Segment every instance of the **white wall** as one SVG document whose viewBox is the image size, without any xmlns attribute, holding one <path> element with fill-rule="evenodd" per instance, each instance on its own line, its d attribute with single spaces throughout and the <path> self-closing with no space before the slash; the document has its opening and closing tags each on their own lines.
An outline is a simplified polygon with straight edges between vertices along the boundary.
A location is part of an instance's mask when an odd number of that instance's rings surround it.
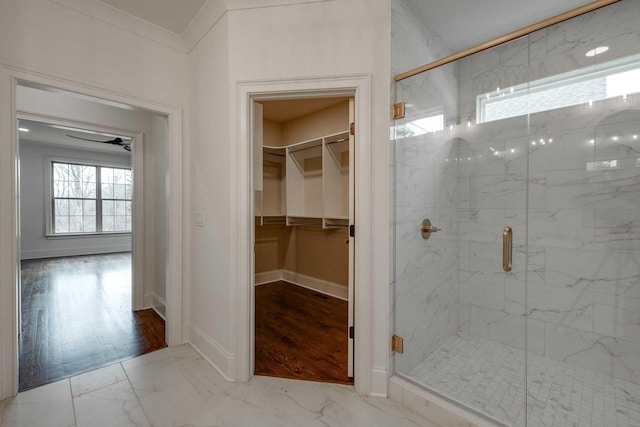
<svg viewBox="0 0 640 427">
<path fill-rule="evenodd" d="M 131 236 L 100 236 L 47 239 L 46 234 L 46 213 L 47 205 L 51 206 L 47 199 L 46 188 L 49 182 L 49 158 L 70 159 L 81 161 L 92 161 L 131 166 L 131 156 L 123 150 L 124 155 L 66 148 L 46 143 L 31 142 L 21 138 L 20 145 L 20 166 L 21 258 L 27 259 L 131 251 Z"/>
<path fill-rule="evenodd" d="M 15 240 L 13 205 L 13 154 L 11 128 L 12 72 L 65 86 L 83 88 L 96 94 L 105 91 L 105 96 L 118 96 L 158 110 L 170 111 L 187 106 L 187 62 L 185 54 L 169 45 L 135 33 L 122 26 L 111 25 L 104 19 L 93 18 L 55 1 L 47 0 L 0 0 L 0 101 L 0 207 L 0 270 L 0 400 L 15 393 L 16 352 L 14 335 L 15 327 L 15 266 L 17 261 L 12 254 Z M 172 138 L 181 144 L 182 138 L 179 134 Z M 180 220 L 179 210 L 174 209 L 175 216 Z M 182 182 L 179 176 L 171 182 Z M 177 232 L 173 238 L 182 238 Z"/>
<path fill-rule="evenodd" d="M 190 54 L 191 109 L 194 113 L 191 122 L 192 153 L 191 157 L 193 186 L 192 190 L 193 210 L 205 212 L 206 224 L 204 228 L 193 228 L 194 240 L 191 268 L 193 272 L 191 304 L 191 339 L 229 378 L 236 375 L 224 367 L 232 367 L 235 343 L 232 329 L 235 303 L 232 290 L 241 285 L 232 281 L 232 265 L 229 261 L 230 225 L 237 213 L 228 179 L 234 172 L 229 146 L 230 129 L 238 123 L 229 121 L 229 111 L 236 111 L 236 82 L 259 79 L 277 79 L 367 73 L 372 74 L 372 154 L 371 165 L 375 173 L 371 206 L 361 207 L 372 212 L 372 300 L 359 302 L 372 306 L 374 343 L 371 349 L 373 368 L 386 379 L 388 338 L 388 250 L 388 222 L 389 44 L 390 6 L 388 0 L 345 0 L 229 11 Z"/>
</svg>

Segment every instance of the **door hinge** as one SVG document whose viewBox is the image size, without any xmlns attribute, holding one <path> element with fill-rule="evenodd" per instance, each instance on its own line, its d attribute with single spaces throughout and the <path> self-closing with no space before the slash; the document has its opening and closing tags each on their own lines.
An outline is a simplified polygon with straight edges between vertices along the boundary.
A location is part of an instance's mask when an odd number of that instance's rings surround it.
<svg viewBox="0 0 640 427">
<path fill-rule="evenodd" d="M 353 121 L 351 124 L 350 122 L 350 126 L 349 129 L 350 135 L 355 136 L 355 124 Z"/>
<path fill-rule="evenodd" d="M 354 326 L 350 326 L 349 329 L 349 338 L 352 339 L 354 338 Z"/>
<path fill-rule="evenodd" d="M 349 226 L 349 233 L 350 237 L 355 237 L 355 224 L 354 226 L 353 224 Z"/>
<path fill-rule="evenodd" d="M 405 117 L 405 102 L 401 102 L 393 105 L 393 119 L 400 119 Z"/>
<path fill-rule="evenodd" d="M 401 354 L 403 353 L 403 338 L 396 335 L 395 334 L 392 338 L 392 351 Z"/>
</svg>

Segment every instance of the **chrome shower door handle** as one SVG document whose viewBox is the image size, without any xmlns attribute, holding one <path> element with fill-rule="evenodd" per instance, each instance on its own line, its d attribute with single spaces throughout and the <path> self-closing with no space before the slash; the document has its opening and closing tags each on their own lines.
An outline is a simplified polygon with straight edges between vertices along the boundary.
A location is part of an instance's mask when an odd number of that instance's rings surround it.
<svg viewBox="0 0 640 427">
<path fill-rule="evenodd" d="M 512 228 L 507 226 L 503 231 L 503 270 L 506 272 L 510 272 L 512 269 L 512 235 L 513 231 Z"/>
</svg>

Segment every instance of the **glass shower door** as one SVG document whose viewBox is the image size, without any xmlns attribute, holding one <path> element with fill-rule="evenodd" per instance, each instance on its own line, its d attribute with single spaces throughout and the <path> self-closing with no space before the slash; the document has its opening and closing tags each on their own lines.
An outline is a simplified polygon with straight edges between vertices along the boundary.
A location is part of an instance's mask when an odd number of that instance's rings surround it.
<svg viewBox="0 0 640 427">
<path fill-rule="evenodd" d="M 516 85 L 526 85 L 528 81 L 529 39 L 523 38 L 494 49 L 482 56 L 466 58 L 398 82 L 395 87 L 396 103 L 404 102 L 404 116 L 394 122 L 394 257 L 395 334 L 403 339 L 403 352 L 394 355 L 395 374 L 503 425 L 525 425 L 525 290 L 527 254 L 526 237 L 527 191 L 537 191 L 535 180 L 530 183 L 527 167 L 527 145 L 530 131 L 527 116 L 503 117 L 490 101 L 506 97 Z M 438 230 L 423 234 L 425 219 Z M 539 261 L 534 254 L 528 261 L 534 264 Z"/>
</svg>

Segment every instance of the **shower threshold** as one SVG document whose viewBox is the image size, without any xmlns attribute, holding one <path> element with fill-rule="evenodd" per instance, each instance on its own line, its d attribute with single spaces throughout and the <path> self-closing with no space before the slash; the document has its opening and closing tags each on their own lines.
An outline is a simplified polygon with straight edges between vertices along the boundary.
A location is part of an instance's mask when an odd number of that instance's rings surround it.
<svg viewBox="0 0 640 427">
<path fill-rule="evenodd" d="M 403 377 L 449 400 L 510 426 L 525 427 L 525 356 L 524 351 L 490 340 L 474 336 L 459 335 L 451 338 L 434 351 L 421 363 Z M 528 376 L 528 402 L 527 415 L 529 427 L 548 426 L 612 427 L 640 426 L 640 385 L 550 359 L 530 352 L 527 356 Z"/>
</svg>

